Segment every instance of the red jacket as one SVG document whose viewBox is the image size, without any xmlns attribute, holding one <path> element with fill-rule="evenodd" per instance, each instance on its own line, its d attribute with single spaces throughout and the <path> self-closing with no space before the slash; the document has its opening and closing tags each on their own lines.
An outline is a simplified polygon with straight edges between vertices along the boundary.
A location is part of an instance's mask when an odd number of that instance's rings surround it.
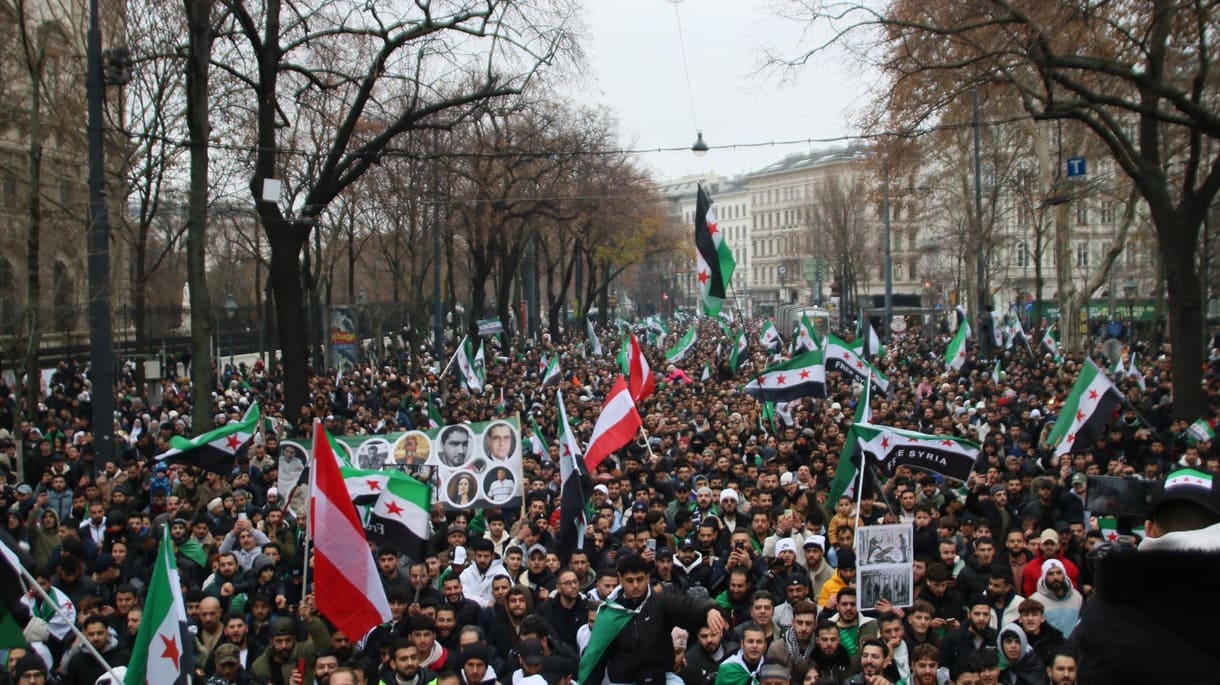
<svg viewBox="0 0 1220 685">
<path fill-rule="evenodd" d="M 1038 588 L 1038 582 L 1041 577 L 1041 570 L 1043 562 L 1047 560 L 1040 551 L 1026 565 L 1023 572 L 1021 587 L 1023 596 L 1029 598 Z M 1073 587 L 1080 590 L 1079 571 L 1072 561 L 1068 560 L 1060 551 L 1054 558 L 1062 562 Z"/>
</svg>

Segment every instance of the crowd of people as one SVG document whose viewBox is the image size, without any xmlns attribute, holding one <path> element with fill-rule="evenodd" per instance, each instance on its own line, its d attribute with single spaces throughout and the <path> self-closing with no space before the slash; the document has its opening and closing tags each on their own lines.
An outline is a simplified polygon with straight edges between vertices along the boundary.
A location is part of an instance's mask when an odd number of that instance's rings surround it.
<svg viewBox="0 0 1220 685">
<path fill-rule="evenodd" d="M 596 356 L 582 336 L 566 342 L 486 342 L 486 386 L 478 393 L 435 371 L 447 362 L 401 345 L 346 374 L 318 373 L 310 379 L 311 402 L 288 420 L 276 364 L 218 371 L 215 421 L 238 420 L 256 400 L 276 428 L 255 440 L 226 474 L 157 459 L 174 435 L 192 436 L 189 380 L 166 379 L 155 398 L 140 395 L 128 373 L 120 379 L 117 458 L 99 460 L 89 430 L 91 388 L 79 363 L 60 363 L 36 415 L 0 431 L 0 504 L 6 513 L 3 542 L 22 553 L 50 601 L 28 592 L 17 637 L 6 644 L 0 682 L 104 683 L 108 669 L 82 645 L 73 625 L 111 667 L 129 660 L 162 532 L 168 526 L 193 631 L 195 683 L 448 685 L 723 685 L 1117 683 L 1177 675 L 1176 682 L 1215 682 L 1219 658 L 1207 646 L 1207 612 L 1220 601 L 1205 579 L 1220 545 L 1220 493 L 1210 496 L 1211 477 L 1220 471 L 1220 450 L 1175 416 L 1170 351 L 1139 342 L 1124 349 L 1124 362 L 1142 365 L 1116 379 L 1127 400 L 1096 440 L 1056 459 L 1050 435 L 1085 355 L 1058 360 L 1041 348 L 1016 345 L 952 371 L 942 361 L 950 335 L 910 328 L 872 358 L 889 379 L 889 392 L 866 394 L 859 383 L 830 372 L 825 398 L 797 400 L 773 413 L 740 389 L 773 359 L 757 342 L 761 321 L 749 321 L 750 359 L 733 374 L 721 326 L 704 318 L 699 325 L 699 343 L 679 363 L 666 363 L 663 343 L 643 346 L 657 380 L 654 393 L 640 403 L 642 434 L 590 473 L 586 530 L 576 550 L 560 552 L 557 523 L 561 489 L 555 389 L 562 391 L 570 423 L 582 444 L 589 439 L 606 394 L 621 371 L 612 353 Z M 280 439 L 308 440 L 315 417 L 334 435 L 388 434 L 428 425 L 431 402 L 446 425 L 513 416 L 542 427 L 549 455 L 523 449 L 523 498 L 503 509 L 432 511 L 434 538 L 419 559 L 387 545 L 372 549 L 393 617 L 367 635 L 345 635 L 319 614 L 305 556 L 306 519 L 293 514 L 277 484 Z M 982 445 L 977 467 L 965 484 L 900 466 L 892 478 L 873 477 L 854 497 L 827 498 L 847 435 L 867 396 L 873 424 L 967 439 Z M 881 524 L 910 524 L 914 596 L 863 607 L 857 582 L 858 528 Z M 1119 521 L 1123 538 L 1108 540 L 1087 502 L 1088 476 L 1111 475 L 1158 484 L 1147 520 Z M 1197 414 L 1214 428 L 1220 421 L 1220 359 L 1214 349 L 1198 381 L 1205 399 Z M 560 355 L 563 380 L 547 387 L 540 361 Z M 0 423 L 13 421 L 11 389 L 0 384 Z M 616 349 L 618 331 L 600 330 L 603 346 Z"/>
</svg>

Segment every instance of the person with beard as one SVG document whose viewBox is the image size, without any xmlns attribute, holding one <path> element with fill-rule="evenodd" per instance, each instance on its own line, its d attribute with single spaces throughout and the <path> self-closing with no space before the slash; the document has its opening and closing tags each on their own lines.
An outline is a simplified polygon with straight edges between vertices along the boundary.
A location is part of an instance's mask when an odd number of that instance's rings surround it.
<svg viewBox="0 0 1220 685">
<path fill-rule="evenodd" d="M 999 632 L 999 637 L 996 645 L 1000 658 L 1001 672 L 999 682 L 1008 685 L 1046 685 L 1047 677 L 1044 664 L 1029 644 L 1023 631 L 1018 625 L 1005 625 Z"/>
<path fill-rule="evenodd" d="M 673 628 L 678 627 L 694 633 L 705 625 L 715 631 L 727 631 L 729 627 L 718 609 L 708 600 L 682 596 L 672 593 L 653 593 L 649 584 L 648 563 L 638 555 L 626 555 L 617 560 L 619 587 L 599 610 L 588 646 L 580 662 L 578 681 L 584 683 L 601 683 L 604 675 L 612 684 L 660 685 L 679 680 L 672 672 L 674 661 Z"/>
<path fill-rule="evenodd" d="M 499 685 L 498 675 L 495 669 L 491 664 L 492 652 L 488 646 L 480 644 L 473 644 L 463 649 L 460 654 L 459 661 L 459 674 L 463 685 Z"/>
<path fill-rule="evenodd" d="M 792 605 L 791 623 L 769 647 L 767 653 L 768 662 L 782 663 L 791 668 L 799 662 L 810 658 L 816 648 L 814 632 L 817 624 L 817 606 L 808 600 L 801 600 Z"/>
<path fill-rule="evenodd" d="M 519 643 L 519 629 L 526 616 L 533 612 L 532 594 L 529 588 L 523 585 L 514 585 L 508 590 L 503 607 L 496 606 L 488 631 L 488 641 L 495 649 L 502 663 L 507 663 L 511 650 Z"/>
<path fill-rule="evenodd" d="M 432 680 L 433 675 L 429 670 L 421 666 L 419 654 L 415 645 L 409 640 L 405 638 L 400 638 L 389 644 L 389 664 L 382 667 L 379 682 L 385 685 L 423 685 Z"/>
<path fill-rule="evenodd" d="M 213 656 L 214 673 L 206 680 L 205 685 L 249 685 L 253 684 L 253 678 L 246 667 L 242 665 L 238 649 L 234 645 L 224 644 L 217 648 Z"/>
<path fill-rule="evenodd" d="M 859 646 L 866 640 L 877 637 L 879 633 L 879 625 L 875 619 L 861 615 L 858 610 L 856 589 L 852 587 L 844 587 L 836 594 L 836 613 L 827 618 L 840 629 L 840 642 L 853 658 L 859 657 Z"/>
<path fill-rule="evenodd" d="M 1020 617 L 1019 606 L 1026 599 L 1015 592 L 1008 567 L 993 565 L 985 594 L 992 603 L 992 614 L 991 624 L 992 628 L 998 629 L 1002 626 L 1018 622 Z"/>
<path fill-rule="evenodd" d="M 579 592 L 578 580 L 575 573 L 569 569 L 561 569 L 557 575 L 556 593 L 540 604 L 537 612 L 539 616 L 546 620 L 560 641 L 575 649 L 576 646 L 576 634 L 579 628 L 585 621 L 588 614 L 587 601 Z"/>
<path fill-rule="evenodd" d="M 997 632 L 990 627 L 991 609 L 989 600 L 981 595 L 970 600 L 967 623 L 945 635 L 941 645 L 941 663 L 956 664 L 977 651 L 985 649 L 995 644 L 998 637 Z"/>
<path fill-rule="evenodd" d="M 811 534 L 806 536 L 803 545 L 804 567 L 808 574 L 810 589 L 809 597 L 815 599 L 819 597 L 823 586 L 834 575 L 835 570 L 828 562 L 825 557 L 825 549 L 826 541 L 825 536 L 818 534 Z"/>
<path fill-rule="evenodd" d="M 792 624 L 793 616 L 793 607 L 800 602 L 807 601 L 810 594 L 808 583 L 808 578 L 804 573 L 798 572 L 786 577 L 782 585 L 782 591 L 787 600 L 775 607 L 773 620 L 779 628 L 786 629 Z"/>
<path fill-rule="evenodd" d="M 126 664 L 130 656 L 130 651 L 120 645 L 118 640 L 111 632 L 106 620 L 101 615 L 94 615 L 84 620 L 82 630 L 89 643 L 111 667 Z M 65 658 L 64 673 L 62 681 L 63 685 L 91 685 L 107 671 L 96 659 L 93 654 L 84 649 L 74 650 Z"/>
<path fill-rule="evenodd" d="M 483 537 L 475 537 L 468 546 L 468 550 L 473 557 L 475 563 L 463 570 L 460 576 L 461 588 L 467 597 L 482 607 L 492 606 L 492 596 L 491 587 L 493 578 L 506 572 L 502 563 L 494 559 L 494 545 L 492 541 Z"/>
<path fill-rule="evenodd" d="M 1006 534 L 1004 555 L 1000 563 L 1006 563 L 1011 570 L 1015 588 L 1018 593 L 1023 593 L 1024 569 L 1033 557 L 1027 549 L 1024 532 L 1020 530 L 1011 530 Z"/>
<path fill-rule="evenodd" d="M 223 627 L 223 640 L 213 652 L 213 661 L 215 662 L 219 650 L 226 645 L 233 647 L 243 669 L 248 670 L 265 649 L 265 645 L 255 642 L 250 634 L 249 628 L 241 614 L 231 613 L 224 616 Z"/>
<path fill-rule="evenodd" d="M 721 663 L 730 655 L 737 651 L 739 645 L 730 641 L 725 641 L 723 633 L 704 626 L 698 631 L 696 643 L 687 647 L 685 655 L 687 667 L 699 673 L 702 685 L 713 685 Z"/>
<path fill-rule="evenodd" d="M 439 605 L 451 609 L 459 625 L 469 625 L 477 623 L 480 610 L 479 603 L 464 596 L 464 584 L 457 576 L 449 575 L 442 583 L 442 593 L 445 600 Z"/>
<path fill-rule="evenodd" d="M 330 634 L 323 622 L 313 615 L 312 596 L 308 596 L 298 607 L 301 622 L 305 625 L 309 636 L 304 640 L 299 640 L 297 624 L 291 617 L 279 617 L 271 622 L 271 645 L 256 658 L 249 669 L 259 683 L 273 682 L 293 683 L 293 673 L 297 668 L 299 660 L 304 660 L 305 669 L 300 682 L 313 682 L 314 676 L 313 666 L 319 645 L 328 645 Z"/>
<path fill-rule="evenodd" d="M 860 662 L 860 672 L 846 679 L 843 685 L 891 685 L 897 681 L 897 677 L 891 678 L 893 668 L 891 651 L 884 641 L 878 638 L 873 638 L 866 641 L 861 645 Z"/>
<path fill-rule="evenodd" d="M 200 587 L 206 575 L 204 570 L 207 566 L 207 555 L 202 546 L 190 536 L 187 519 L 181 518 L 176 518 L 170 521 L 171 539 L 175 547 L 176 560 L 180 577 L 186 586 Z"/>
<path fill-rule="evenodd" d="M 962 594 L 950 587 L 951 577 L 948 567 L 939 561 L 928 564 L 923 584 L 917 596 L 931 605 L 934 610 L 932 627 L 953 630 L 957 628 L 956 624 L 965 613 Z"/>
<path fill-rule="evenodd" d="M 750 620 L 751 598 L 753 591 L 750 572 L 744 567 L 733 567 L 729 574 L 727 588 L 713 599 L 730 626 L 737 626 Z"/>
<path fill-rule="evenodd" d="M 957 576 L 953 588 L 966 597 L 972 597 L 982 593 L 987 589 L 990 575 L 994 565 L 996 551 L 994 541 L 989 537 L 981 537 L 974 541 L 974 554 L 966 559 L 965 564 Z"/>
<path fill-rule="evenodd" d="M 711 583 L 713 558 L 706 557 L 699 551 L 694 543 L 690 541 L 684 541 L 679 546 L 674 562 L 677 571 L 686 576 L 686 587 L 700 586 L 710 591 Z"/>
<path fill-rule="evenodd" d="M 1060 561 L 1068 578 L 1074 587 L 1079 585 L 1079 575 L 1077 566 L 1065 557 L 1062 551 L 1060 536 L 1055 530 L 1048 528 L 1043 530 L 1039 538 L 1038 552 L 1030 561 L 1023 570 L 1021 592 L 1026 596 L 1031 596 L 1037 591 L 1042 573 L 1042 567 L 1047 560 L 1054 559 Z"/>
<path fill-rule="evenodd" d="M 1097 587 L 1070 641 L 1081 655 L 1079 679 L 1083 684 L 1102 683 L 1121 685 L 1140 682 L 1214 682 L 1220 670 L 1220 657 L 1212 638 L 1214 618 L 1220 611 L 1220 594 L 1213 580 L 1220 576 L 1220 492 L 1212 473 L 1183 467 L 1155 485 L 1145 524 L 1145 538 L 1136 549 L 1096 550 Z"/>
<path fill-rule="evenodd" d="M 734 488 L 726 488 L 721 491 L 719 499 L 719 520 L 730 535 L 738 529 L 748 529 L 751 518 L 738 510 L 739 496 Z"/>
<path fill-rule="evenodd" d="M 1038 590 L 1030 597 L 1043 605 L 1047 622 L 1066 635 L 1071 633 L 1077 622 L 1083 603 L 1083 597 L 1073 586 L 1065 571 L 1063 562 L 1053 558 L 1042 562 L 1042 573 L 1038 583 Z"/>
<path fill-rule="evenodd" d="M 718 670 L 714 685 L 751 685 L 760 681 L 760 671 L 764 664 L 767 645 L 767 640 L 764 627 L 748 622 L 740 631 L 742 638 L 740 649 L 724 661 Z"/>
<path fill-rule="evenodd" d="M 1050 685 L 1076 685 L 1078 672 L 1078 660 L 1074 652 L 1056 651 L 1051 657 L 1047 666 L 1047 674 Z"/>
<path fill-rule="evenodd" d="M 526 565 L 528 569 L 522 581 L 529 587 L 533 595 L 535 604 L 545 599 L 556 589 L 556 577 L 546 565 L 547 549 L 540 544 L 534 544 L 528 550 Z"/>
<path fill-rule="evenodd" d="M 859 665 L 857 660 L 852 658 L 840 642 L 840 633 L 838 627 L 830 621 L 824 620 L 818 623 L 815 634 L 816 646 L 812 656 L 812 661 L 816 666 L 819 674 L 833 678 L 835 682 L 841 682 L 847 678 L 859 672 Z"/>
</svg>

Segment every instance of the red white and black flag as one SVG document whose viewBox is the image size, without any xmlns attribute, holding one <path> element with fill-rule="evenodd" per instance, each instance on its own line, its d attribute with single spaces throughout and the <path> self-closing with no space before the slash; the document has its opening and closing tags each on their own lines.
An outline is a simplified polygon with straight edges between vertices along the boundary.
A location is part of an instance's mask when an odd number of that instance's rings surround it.
<svg viewBox="0 0 1220 685">
<path fill-rule="evenodd" d="M 718 225 L 710 196 L 703 186 L 699 184 L 695 215 L 695 239 L 697 251 L 697 275 L 700 285 L 703 312 L 708 316 L 718 316 L 735 268 L 735 261 L 730 246 L 726 243 Z"/>
</svg>

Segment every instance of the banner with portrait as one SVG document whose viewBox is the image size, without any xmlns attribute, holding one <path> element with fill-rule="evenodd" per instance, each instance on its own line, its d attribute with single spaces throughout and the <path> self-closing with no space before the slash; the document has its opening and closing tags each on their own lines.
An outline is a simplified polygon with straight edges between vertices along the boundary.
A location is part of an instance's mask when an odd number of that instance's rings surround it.
<svg viewBox="0 0 1220 685">
<path fill-rule="evenodd" d="M 451 424 L 434 429 L 370 436 L 336 436 L 334 443 L 339 457 L 359 469 L 398 469 L 432 485 L 435 498 L 448 510 L 520 507 L 523 491 L 522 444 L 519 418 L 514 416 L 481 423 Z M 302 441 L 286 440 L 280 442 L 281 451 L 287 448 L 307 455 L 310 451 Z"/>
</svg>

